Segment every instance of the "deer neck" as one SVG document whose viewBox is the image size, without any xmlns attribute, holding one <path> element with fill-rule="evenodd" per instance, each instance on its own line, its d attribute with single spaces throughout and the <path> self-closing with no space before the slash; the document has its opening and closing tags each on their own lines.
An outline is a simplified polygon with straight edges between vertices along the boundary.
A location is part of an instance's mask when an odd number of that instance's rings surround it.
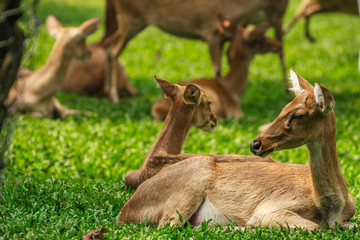
<svg viewBox="0 0 360 240">
<path fill-rule="evenodd" d="M 338 160 L 336 145 L 336 141 L 335 114 L 332 112 L 330 116 L 324 121 L 325 125 L 322 132 L 321 136 L 310 143 L 307 144 L 310 156 L 310 166 L 315 195 L 319 198 L 321 204 L 323 198 L 332 198 L 332 196 L 338 196 L 345 201 L 348 197 L 347 183 L 341 172 Z"/>
<path fill-rule="evenodd" d="M 230 65 L 230 69 L 227 75 L 224 76 L 222 83 L 227 90 L 232 96 L 236 97 L 236 100 L 241 96 L 245 89 L 247 84 L 248 76 L 248 71 L 250 63 L 253 57 L 253 55 L 248 53 L 243 53 L 241 54 L 231 61 Z"/>
<path fill-rule="evenodd" d="M 181 153 L 187 135 L 191 128 L 191 123 L 194 113 L 194 108 L 195 107 L 183 104 L 183 100 L 179 99 L 182 103 L 180 107 L 174 108 L 175 102 L 171 107 L 165 120 L 164 125 L 157 139 L 145 158 L 147 159 L 156 154 L 172 154 L 176 155 Z"/>
<path fill-rule="evenodd" d="M 66 76 L 68 69 L 72 63 L 74 59 L 74 54 L 67 50 L 65 44 L 60 41 L 60 38 L 55 44 L 46 62 L 40 71 L 46 73 L 47 79 L 48 84 L 49 88 L 53 88 L 57 90 L 56 91 L 60 89 Z"/>
</svg>

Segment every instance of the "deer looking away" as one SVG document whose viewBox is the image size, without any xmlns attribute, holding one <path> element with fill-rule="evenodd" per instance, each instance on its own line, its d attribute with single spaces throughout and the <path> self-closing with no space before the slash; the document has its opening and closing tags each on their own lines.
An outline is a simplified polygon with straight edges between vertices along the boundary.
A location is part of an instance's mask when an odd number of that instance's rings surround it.
<svg viewBox="0 0 360 240">
<path fill-rule="evenodd" d="M 139 170 L 134 170 L 128 173 L 125 177 L 125 185 L 129 188 L 136 189 L 141 183 L 155 175 L 164 167 L 199 155 L 189 154 L 180 154 L 184 143 L 190 129 L 194 126 L 203 130 L 208 131 L 212 130 L 216 126 L 217 122 L 215 115 L 212 112 L 211 102 L 205 91 L 199 86 L 195 84 L 189 84 L 185 86 L 174 84 L 162 79 L 155 77 L 165 96 L 171 99 L 171 106 L 163 127 L 156 141 L 147 154 Z M 252 156 L 224 155 L 201 155 L 220 161 L 262 161 L 273 162 L 272 158 L 263 158 Z"/>
<path fill-rule="evenodd" d="M 288 33 L 298 20 L 303 17 L 305 18 L 305 35 L 310 41 L 314 41 L 316 39 L 311 36 L 309 29 L 310 21 L 310 17 L 315 14 L 319 13 L 328 12 L 340 12 L 350 14 L 358 15 L 360 8 L 358 5 L 359 0 L 302 0 L 302 1 L 290 23 L 285 27 L 285 33 Z"/>
<path fill-rule="evenodd" d="M 111 84 L 104 80 L 106 79 L 107 59 L 107 55 L 106 51 L 107 45 L 111 43 L 114 39 L 113 38 L 109 38 L 87 46 L 87 50 L 91 53 L 91 57 L 89 61 L 85 61 L 75 60 L 71 66 L 63 83 L 62 90 L 73 93 L 94 95 L 99 96 L 105 96 L 114 102 L 119 102 L 120 97 L 124 95 L 135 96 L 137 95 L 137 90 L 131 86 L 124 68 L 117 60 L 115 63 L 115 67 L 117 70 L 117 79 L 115 84 Z"/>
<path fill-rule="evenodd" d="M 12 87 L 5 103 L 11 113 L 22 112 L 28 112 L 35 117 L 41 117 L 45 116 L 51 118 L 57 117 L 64 118 L 70 115 L 80 114 L 80 111 L 69 109 L 60 104 L 55 95 L 60 90 L 69 68 L 73 60 L 77 58 L 81 59 L 85 59 L 89 57 L 85 45 L 85 38 L 97 30 L 100 20 L 97 18 L 91 19 L 85 22 L 79 27 L 69 27 L 63 28 L 60 23 L 55 17 L 50 15 L 46 21 L 46 26 L 51 36 L 56 37 L 56 41 L 46 62 L 41 68 L 31 73 L 28 71 L 20 77 Z"/>
<path fill-rule="evenodd" d="M 167 222 L 171 224 L 185 224 L 180 219 L 187 221 L 195 226 L 211 219 L 213 224 L 225 225 L 234 220 L 239 226 L 288 226 L 292 228 L 299 227 L 309 229 L 323 228 L 327 223 L 332 228 L 337 221 L 341 226 L 354 227 L 353 223 L 346 221 L 354 215 L 356 208 L 353 197 L 349 194 L 346 181 L 340 171 L 336 152 L 334 101 L 332 96 L 326 88 L 316 83 L 315 88 L 304 79 L 291 70 L 291 78 L 296 96 L 283 110 L 270 126 L 251 145 L 252 152 L 257 155 L 264 156 L 276 150 L 293 148 L 306 144 L 310 153 L 310 165 L 288 164 L 275 162 L 227 161 L 219 161 L 208 156 L 198 155 L 165 167 L 158 173 L 141 184 L 130 199 L 124 206 L 118 220 L 123 223 L 136 222 L 142 222 L 145 217 L 147 222 L 153 221 L 161 227 Z"/>
<path fill-rule="evenodd" d="M 251 1 L 241 0 L 237 1 L 227 0 L 223 1 L 217 0 L 170 1 L 152 0 L 107 0 L 107 20 L 106 26 L 108 35 L 117 28 L 115 34 L 118 40 L 109 46 L 109 61 L 115 61 L 126 45 L 135 35 L 144 29 L 147 25 L 154 25 L 171 34 L 182 37 L 202 40 L 206 42 L 208 46 L 215 75 L 219 76 L 221 72 L 221 58 L 223 43 L 230 39 L 217 30 L 218 16 L 224 16 L 232 20 L 237 24 L 241 25 L 245 25 L 251 22 L 257 22 L 264 21 L 264 17 L 274 26 L 276 38 L 281 42 L 283 34 L 282 29 L 282 20 L 288 4 L 288 0 L 273 1 L 271 0 L 257 0 Z M 285 66 L 282 49 L 278 51 L 280 57 L 284 78 L 285 87 L 288 88 L 285 73 Z M 113 78 L 108 80 L 111 83 L 115 82 L 117 72 L 111 69 L 112 64 L 108 64 L 110 65 L 108 77 Z"/>
<path fill-rule="evenodd" d="M 228 34 L 232 36 L 232 40 L 227 52 L 229 61 L 230 69 L 227 75 L 213 78 L 203 78 L 185 82 L 179 83 L 180 85 L 195 84 L 199 85 L 208 95 L 210 97 L 212 104 L 212 108 L 216 116 L 220 119 L 227 117 L 241 118 L 244 115 L 239 104 L 239 100 L 246 88 L 248 80 L 248 72 L 250 63 L 255 54 L 271 52 L 277 52 L 281 50 L 281 42 L 277 40 L 269 38 L 265 36 L 266 31 L 270 25 L 269 23 L 263 23 L 256 26 L 252 29 L 238 26 L 228 20 L 219 21 L 219 27 Z M 163 99 L 152 106 L 151 113 L 155 120 L 160 121 L 164 120 L 171 104 L 169 99 Z"/>
</svg>

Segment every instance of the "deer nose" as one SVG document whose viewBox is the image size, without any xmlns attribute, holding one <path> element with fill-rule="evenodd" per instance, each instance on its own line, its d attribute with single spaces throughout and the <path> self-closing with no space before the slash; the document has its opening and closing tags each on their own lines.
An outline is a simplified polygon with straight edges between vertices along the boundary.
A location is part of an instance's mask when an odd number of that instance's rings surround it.
<svg viewBox="0 0 360 240">
<path fill-rule="evenodd" d="M 259 140 L 255 140 L 251 143 L 250 147 L 251 151 L 254 155 L 257 155 L 259 153 L 261 146 L 261 141 Z"/>
</svg>

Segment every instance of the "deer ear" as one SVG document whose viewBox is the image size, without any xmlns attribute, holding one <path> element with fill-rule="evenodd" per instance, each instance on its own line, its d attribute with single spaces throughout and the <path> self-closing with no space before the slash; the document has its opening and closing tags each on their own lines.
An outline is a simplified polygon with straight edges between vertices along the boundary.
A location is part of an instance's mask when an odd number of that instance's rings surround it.
<svg viewBox="0 0 360 240">
<path fill-rule="evenodd" d="M 300 94 L 305 91 L 307 91 L 312 92 L 314 88 L 312 85 L 303 78 L 300 76 L 291 68 L 290 71 L 290 83 L 292 86 L 291 90 L 294 92 L 296 96 Z"/>
<path fill-rule="evenodd" d="M 88 20 L 82 24 L 79 28 L 81 29 L 82 35 L 85 38 L 95 32 L 99 26 L 100 22 L 100 19 L 98 18 L 95 18 Z"/>
<path fill-rule="evenodd" d="M 196 85 L 192 84 L 188 84 L 190 85 L 187 85 L 183 95 L 183 99 L 186 104 L 199 105 L 201 101 L 201 93 L 200 88 Z"/>
<path fill-rule="evenodd" d="M 61 32 L 62 28 L 60 21 L 54 16 L 53 15 L 49 15 L 46 20 L 46 26 L 47 30 L 52 37 L 57 38 Z"/>
<path fill-rule="evenodd" d="M 320 111 L 325 115 L 328 115 L 333 109 L 335 105 L 335 102 L 333 97 L 327 88 L 321 85 L 317 82 L 315 84 L 314 91 L 315 99 Z"/>
<path fill-rule="evenodd" d="M 154 80 L 155 79 L 162 90 L 163 93 L 166 98 L 168 98 L 172 99 L 176 96 L 178 89 L 177 85 L 170 82 L 164 79 L 159 78 L 156 76 L 154 76 Z"/>
</svg>

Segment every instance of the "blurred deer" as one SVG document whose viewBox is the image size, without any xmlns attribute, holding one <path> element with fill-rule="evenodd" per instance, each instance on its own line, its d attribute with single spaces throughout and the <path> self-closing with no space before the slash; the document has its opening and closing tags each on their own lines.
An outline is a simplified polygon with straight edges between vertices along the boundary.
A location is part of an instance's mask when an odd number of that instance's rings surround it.
<svg viewBox="0 0 360 240">
<path fill-rule="evenodd" d="M 214 71 L 216 76 L 221 75 L 221 60 L 222 46 L 229 38 L 220 33 L 217 29 L 218 16 L 225 16 L 240 25 L 245 25 L 249 23 L 257 23 L 267 20 L 274 26 L 276 38 L 281 42 L 283 34 L 282 29 L 282 19 L 287 7 L 288 0 L 273 1 L 269 0 L 260 0 L 248 1 L 242 0 L 236 1 L 224 0 L 226 1 L 214 0 L 176 1 L 171 1 L 167 2 L 156 0 L 147 1 L 143 0 L 134 1 L 128 0 L 109 0 L 106 2 L 112 6 L 107 8 L 107 21 L 108 35 L 112 29 L 116 29 L 117 41 L 109 47 L 109 57 L 110 61 L 115 61 L 128 42 L 148 25 L 154 25 L 171 34 L 182 37 L 201 40 L 205 41 L 208 45 Z M 279 49 L 279 54 L 284 77 L 284 83 L 286 88 L 288 88 L 285 73 L 285 66 L 282 49 Z M 109 82 L 114 84 L 116 77 L 116 71 L 111 69 L 112 64 L 109 64 Z M 119 23 L 117 29 L 114 23 Z"/>
<path fill-rule="evenodd" d="M 147 154 L 139 170 L 134 170 L 128 173 L 125 177 L 125 185 L 129 188 L 136 189 L 141 183 L 155 175 L 164 167 L 200 155 L 188 154 L 180 154 L 184 143 L 189 131 L 192 127 L 196 127 L 206 131 L 210 131 L 217 125 L 217 119 L 213 113 L 210 100 L 205 91 L 198 84 L 190 84 L 183 86 L 171 83 L 163 79 L 155 77 L 165 96 L 171 100 L 170 108 L 163 127 L 156 141 Z M 217 161 L 260 161 L 275 162 L 270 158 L 263 158 L 252 156 L 224 155 L 204 155 L 203 156 L 211 158 Z"/>
<path fill-rule="evenodd" d="M 104 96 L 108 97 L 112 102 L 120 102 L 120 97 L 124 95 L 135 96 L 137 95 L 137 90 L 131 86 L 124 68 L 118 61 L 115 62 L 115 66 L 117 73 L 117 81 L 110 86 L 109 82 L 105 81 L 106 75 L 105 77 L 108 62 L 106 50 L 107 46 L 113 38 L 109 38 L 87 46 L 87 50 L 91 53 L 91 57 L 89 61 L 83 61 L 75 60 L 71 66 L 63 83 L 62 90 L 73 93 L 95 95 L 100 97 Z"/>
<path fill-rule="evenodd" d="M 183 224 L 187 221 L 194 226 L 198 225 L 202 222 L 212 220 L 211 224 L 227 225 L 233 220 L 240 226 L 281 226 L 293 228 L 298 227 L 309 229 L 319 229 L 327 225 L 334 227 L 336 222 L 345 227 L 353 227 L 355 223 L 347 222 L 355 213 L 356 208 L 353 197 L 349 193 L 346 180 L 341 173 L 339 166 L 336 149 L 335 115 L 333 111 L 334 99 L 328 90 L 317 82 L 314 87 L 291 70 L 291 79 L 296 96 L 282 111 L 274 121 L 251 145 L 251 149 L 254 154 L 260 156 L 265 156 L 274 151 L 293 148 L 306 144 L 310 153 L 310 165 L 288 164 L 275 162 L 219 161 L 208 156 L 199 155 L 164 167 L 159 173 L 141 184 L 130 199 L 124 206 L 118 220 L 123 223 L 140 222 L 145 218 L 148 223 L 152 221 L 162 227 L 168 222 L 172 224 Z"/>
<path fill-rule="evenodd" d="M 229 73 L 226 75 L 213 78 L 202 78 L 187 82 L 178 83 L 181 85 L 196 84 L 203 88 L 206 92 L 211 100 L 212 104 L 212 108 L 216 116 L 220 119 L 227 117 L 240 118 L 244 115 L 239 104 L 239 100 L 246 88 L 248 80 L 248 71 L 250 63 L 255 54 L 271 52 L 277 52 L 281 50 L 281 42 L 277 40 L 271 39 L 265 36 L 266 31 L 270 25 L 268 22 L 256 25 L 254 29 L 237 26 L 228 20 L 223 20 L 219 22 L 219 27 L 233 38 L 227 52 L 229 61 L 230 69 Z M 162 99 L 152 106 L 151 113 L 155 120 L 160 121 L 164 120 L 171 104 L 169 99 Z"/>
<path fill-rule="evenodd" d="M 285 33 L 289 32 L 298 20 L 303 17 L 305 18 L 305 35 L 310 41 L 314 41 L 316 39 L 311 36 L 309 31 L 310 17 L 315 14 L 325 12 L 339 12 L 358 15 L 359 13 L 358 0 L 302 0 L 302 1 L 290 23 L 285 27 Z"/>
<path fill-rule="evenodd" d="M 59 102 L 55 95 L 60 90 L 68 70 L 73 60 L 77 58 L 82 59 L 89 58 L 89 54 L 86 49 L 85 42 L 85 38 L 95 32 L 99 25 L 100 20 L 97 18 L 91 19 L 85 22 L 79 27 L 69 27 L 63 28 L 60 23 L 55 17 L 50 15 L 46 21 L 46 26 L 51 36 L 55 37 L 56 41 L 46 62 L 41 68 L 33 72 L 26 70 L 22 70 L 19 74 L 19 78 L 13 86 L 5 103 L 8 107 L 10 112 L 14 113 L 19 112 L 27 112 L 32 116 L 37 117 L 41 117 L 45 116 L 51 118 L 59 117 L 65 118 L 71 115 L 80 114 L 80 111 L 68 109 Z"/>
</svg>

